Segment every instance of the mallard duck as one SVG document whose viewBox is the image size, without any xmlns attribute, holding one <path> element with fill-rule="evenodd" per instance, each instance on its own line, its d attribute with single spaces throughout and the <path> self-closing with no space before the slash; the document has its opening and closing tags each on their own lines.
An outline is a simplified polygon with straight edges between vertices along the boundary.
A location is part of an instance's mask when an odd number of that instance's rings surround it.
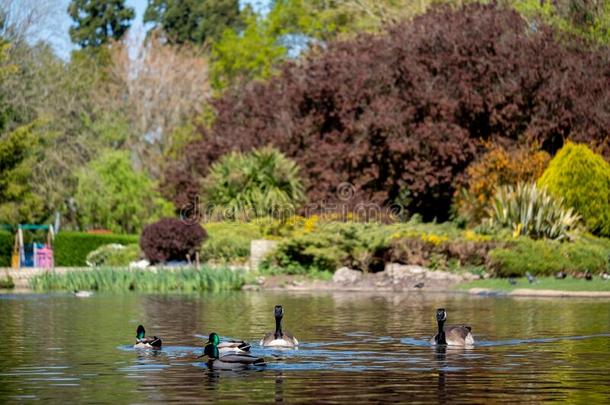
<svg viewBox="0 0 610 405">
<path fill-rule="evenodd" d="M 260 341 L 260 346 L 283 347 L 293 347 L 298 346 L 299 343 L 295 336 L 290 335 L 288 332 L 282 332 L 281 322 L 283 317 L 283 309 L 281 305 L 276 305 L 274 309 L 274 314 L 276 323 L 276 327 L 275 332 L 270 332 L 266 334 Z"/>
<path fill-rule="evenodd" d="M 219 343 L 217 345 L 221 356 L 228 354 L 236 354 L 245 353 L 249 352 L 251 347 L 250 344 L 242 340 L 229 340 L 221 342 L 219 336 L 214 332 L 209 335 L 208 342 L 218 341 Z"/>
<path fill-rule="evenodd" d="M 162 339 L 156 336 L 150 337 L 145 337 L 145 330 L 143 326 L 139 325 L 137 329 L 136 339 L 136 343 L 134 346 L 135 349 L 139 349 L 143 348 L 150 349 L 160 349 L 162 345 Z"/>
<path fill-rule="evenodd" d="M 439 345 L 462 346 L 470 345 L 474 344 L 474 339 L 471 333 L 471 327 L 466 325 L 444 326 L 444 324 L 447 318 L 447 314 L 444 308 L 439 308 L 436 313 L 436 317 L 438 325 L 438 333 L 429 341 L 434 345 Z"/>
<path fill-rule="evenodd" d="M 249 368 L 252 366 L 264 366 L 265 362 L 263 358 L 258 357 L 247 354 L 241 353 L 221 355 L 219 348 L 220 341 L 219 337 L 216 333 L 212 333 L 204 349 L 204 353 L 197 358 L 208 356 L 207 364 L 210 369 L 227 370 L 241 370 Z"/>
</svg>

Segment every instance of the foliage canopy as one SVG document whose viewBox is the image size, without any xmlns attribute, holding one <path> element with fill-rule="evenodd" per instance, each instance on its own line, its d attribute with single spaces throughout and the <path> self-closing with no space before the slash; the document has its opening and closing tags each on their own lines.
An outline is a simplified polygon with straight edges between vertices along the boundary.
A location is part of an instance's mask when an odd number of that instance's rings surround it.
<svg viewBox="0 0 610 405">
<path fill-rule="evenodd" d="M 609 97 L 607 51 L 568 46 L 543 24 L 535 32 L 517 12 L 493 5 L 470 4 L 460 9 L 437 8 L 405 24 L 392 27 L 383 35 L 362 35 L 354 39 L 330 43 L 326 49 L 299 62 L 285 64 L 279 76 L 265 83 L 251 83 L 228 91 L 215 101 L 216 119 L 211 128 L 200 128 L 200 138 L 185 147 L 183 156 L 166 175 L 167 185 L 182 184 L 172 197 L 178 206 L 189 201 L 190 184 L 195 184 L 208 173 L 210 165 L 226 153 L 235 150 L 244 152 L 270 144 L 298 163 L 305 181 L 310 201 L 334 201 L 339 183 L 349 182 L 355 186 L 358 199 L 380 203 L 404 202 L 410 212 L 419 212 L 427 219 L 447 219 L 456 187 L 463 182 L 465 168 L 485 151 L 481 140 L 513 145 L 522 142 L 535 143 L 551 155 L 560 149 L 566 139 L 598 145 L 606 157 L 610 157 L 610 146 L 607 142 L 610 114 L 610 105 L 601 101 Z"/>
<path fill-rule="evenodd" d="M 68 10 L 68 13 L 74 21 L 74 25 L 69 30 L 71 41 L 83 47 L 97 47 L 107 43 L 112 40 L 120 40 L 130 27 L 131 23 L 135 16 L 135 12 L 133 8 L 125 6 L 125 0 L 71 0 Z"/>
<path fill-rule="evenodd" d="M 92 161 L 78 173 L 78 185 L 75 196 L 81 220 L 87 227 L 108 229 L 120 233 L 135 233 L 140 231 L 143 225 L 173 212 L 171 205 L 163 199 L 156 190 L 156 186 L 144 173 L 133 170 L 128 151 L 106 151 L 98 158 Z"/>
<path fill-rule="evenodd" d="M 225 30 L 240 25 L 240 12 L 238 0 L 149 0 L 144 16 L 144 23 L 152 23 L 154 28 L 161 30 L 169 43 L 176 44 L 192 43 L 203 44 L 208 41 L 218 39 Z"/>
</svg>

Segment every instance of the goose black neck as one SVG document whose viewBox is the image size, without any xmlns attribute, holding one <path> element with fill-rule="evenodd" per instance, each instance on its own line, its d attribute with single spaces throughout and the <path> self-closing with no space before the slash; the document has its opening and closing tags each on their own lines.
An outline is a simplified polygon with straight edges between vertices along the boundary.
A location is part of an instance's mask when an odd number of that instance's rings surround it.
<svg viewBox="0 0 610 405">
<path fill-rule="evenodd" d="M 444 329 L 444 323 L 445 321 L 438 320 L 438 332 L 436 338 L 436 343 L 439 344 L 446 344 L 446 339 Z"/>
<path fill-rule="evenodd" d="M 275 335 L 275 339 L 280 339 L 282 336 L 283 335 L 281 327 L 281 323 L 282 317 L 277 317 L 276 315 L 275 319 L 276 323 Z"/>
</svg>

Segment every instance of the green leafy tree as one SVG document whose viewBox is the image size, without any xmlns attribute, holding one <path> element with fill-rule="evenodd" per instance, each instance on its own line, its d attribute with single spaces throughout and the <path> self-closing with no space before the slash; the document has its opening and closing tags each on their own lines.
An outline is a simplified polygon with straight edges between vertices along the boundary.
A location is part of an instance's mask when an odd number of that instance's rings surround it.
<svg viewBox="0 0 610 405">
<path fill-rule="evenodd" d="M 603 0 L 509 0 L 507 2 L 527 18 L 532 19 L 538 18 L 558 28 L 563 31 L 583 37 L 595 43 L 606 45 L 610 45 L 610 2 Z"/>
<path fill-rule="evenodd" d="M 265 79 L 271 76 L 276 65 L 285 58 L 287 51 L 286 47 L 282 46 L 271 32 L 267 21 L 253 13 L 245 17 L 245 29 L 241 32 L 232 29 L 226 30 L 218 42 L 214 44 L 212 52 L 212 61 L 211 72 L 212 84 L 215 89 L 222 89 L 243 82 L 252 80 Z"/>
<path fill-rule="evenodd" d="M 92 161 L 77 174 L 78 182 L 75 198 L 78 208 L 80 220 L 84 228 L 106 228 L 114 232 L 135 233 L 141 230 L 143 225 L 166 215 L 171 215 L 173 210 L 171 204 L 161 198 L 156 189 L 156 184 L 143 173 L 133 169 L 128 151 L 114 151 L 108 150 L 98 158 Z"/>
<path fill-rule="evenodd" d="M 120 40 L 130 27 L 131 23 L 135 16 L 135 12 L 133 8 L 125 6 L 125 0 L 72 0 L 67 10 L 70 17 L 74 20 L 74 24 L 69 31 L 72 42 L 76 43 L 82 47 L 98 47 L 112 40 Z"/>
<path fill-rule="evenodd" d="M 211 74 L 213 86 L 218 90 L 250 80 L 267 79 L 276 71 L 276 67 L 288 57 L 296 55 L 312 46 L 316 47 L 336 38 L 352 35 L 365 31 L 374 33 L 389 22 L 412 17 L 422 13 L 436 0 L 423 0 L 416 2 L 404 0 L 348 0 L 338 1 L 316 0 L 274 0 L 271 9 L 266 15 L 258 15 L 248 10 L 242 11 L 243 26 L 226 30 L 217 42 L 213 43 Z"/>
<path fill-rule="evenodd" d="M 203 190 L 206 204 L 212 213 L 231 218 L 257 216 L 264 216 L 282 212 L 294 212 L 305 199 L 304 194 L 304 188 L 300 178 L 298 166 L 278 151 L 271 148 L 262 148 L 247 154 L 233 152 L 226 155 L 218 162 L 211 167 L 209 175 L 205 178 Z"/>
<path fill-rule="evenodd" d="M 32 169 L 36 159 L 36 153 L 39 137 L 36 132 L 36 123 L 19 127 L 14 131 L 0 135 L 0 223 L 6 223 L 15 224 L 25 222 L 33 223 L 41 221 L 45 215 L 43 199 L 31 189 L 31 179 L 34 174 Z"/>
<path fill-rule="evenodd" d="M 220 38 L 225 29 L 240 26 L 239 0 L 149 0 L 144 16 L 144 23 L 153 23 L 153 28 L 161 30 L 165 35 L 168 42 L 176 44 L 190 43 L 203 44 L 208 41 Z"/>
</svg>

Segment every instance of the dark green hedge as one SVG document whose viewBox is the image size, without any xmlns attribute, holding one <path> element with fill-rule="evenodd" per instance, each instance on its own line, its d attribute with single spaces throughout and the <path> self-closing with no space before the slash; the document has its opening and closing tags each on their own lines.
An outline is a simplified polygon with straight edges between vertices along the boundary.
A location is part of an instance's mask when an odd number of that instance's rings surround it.
<svg viewBox="0 0 610 405">
<path fill-rule="evenodd" d="M 12 251 L 14 240 L 14 235 L 7 231 L 0 230 L 0 267 L 11 267 L 11 261 Z"/>
<path fill-rule="evenodd" d="M 86 266 L 86 255 L 100 246 L 113 243 L 126 244 L 131 244 L 138 243 L 139 239 L 138 235 L 97 234 L 91 234 L 79 232 L 61 232 L 55 237 L 54 246 L 54 250 L 55 266 Z"/>
</svg>

